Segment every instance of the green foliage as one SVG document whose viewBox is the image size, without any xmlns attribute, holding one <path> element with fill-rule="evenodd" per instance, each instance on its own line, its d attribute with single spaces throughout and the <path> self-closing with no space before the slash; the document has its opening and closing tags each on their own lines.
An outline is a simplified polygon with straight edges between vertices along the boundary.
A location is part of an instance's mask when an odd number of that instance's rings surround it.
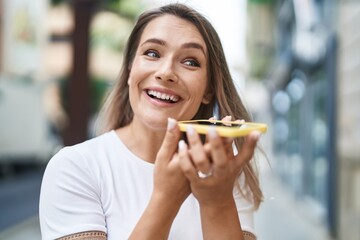
<svg viewBox="0 0 360 240">
<path fill-rule="evenodd" d="M 256 4 L 274 4 L 275 2 L 275 0 L 248 0 L 249 3 Z"/>
<path fill-rule="evenodd" d="M 98 2 L 99 2 L 101 7 L 107 10 L 109 10 L 129 19 L 133 20 L 144 10 L 144 6 L 140 0 L 92 0 Z M 69 4 L 74 1 L 78 1 L 76 0 L 50 0 L 50 5 L 55 6 L 63 4 Z"/>
<path fill-rule="evenodd" d="M 144 9 L 140 1 L 138 0 L 105 0 L 104 6 L 111 11 L 112 11 L 121 15 L 126 18 L 134 20 Z"/>
<path fill-rule="evenodd" d="M 133 25 L 132 22 L 122 17 L 117 14 L 110 12 L 103 11 L 98 13 L 95 17 L 94 21 L 92 25 L 90 34 L 91 38 L 91 47 L 94 48 L 100 47 L 104 47 L 112 51 L 118 52 L 122 52 Z"/>
<path fill-rule="evenodd" d="M 91 112 L 92 114 L 97 113 L 100 109 L 105 98 L 106 94 L 110 88 L 110 86 L 109 82 L 105 79 L 97 77 L 93 77 L 90 81 L 90 96 L 91 94 L 90 101 L 90 106 Z"/>
<path fill-rule="evenodd" d="M 90 91 L 90 97 L 89 101 L 90 113 L 93 114 L 98 112 L 110 87 L 110 86 L 109 82 L 105 79 L 98 77 L 91 77 L 89 81 L 89 87 L 88 91 Z M 70 110 L 69 109 L 69 101 L 68 103 L 69 97 L 69 85 L 71 80 L 70 76 L 64 76 L 64 77 L 58 79 L 59 84 L 62 103 L 66 111 Z"/>
<path fill-rule="evenodd" d="M 52 6 L 56 6 L 61 4 L 65 2 L 65 0 L 51 0 L 51 4 Z"/>
</svg>

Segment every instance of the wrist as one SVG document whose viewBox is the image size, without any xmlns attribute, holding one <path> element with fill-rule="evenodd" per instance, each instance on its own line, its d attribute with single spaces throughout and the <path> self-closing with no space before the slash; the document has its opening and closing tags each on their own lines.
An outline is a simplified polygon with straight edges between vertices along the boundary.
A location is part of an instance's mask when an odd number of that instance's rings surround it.
<svg viewBox="0 0 360 240">
<path fill-rule="evenodd" d="M 209 199 L 198 199 L 200 207 L 215 209 L 220 208 L 218 209 L 226 208 L 234 206 L 235 202 L 233 195 L 229 195 L 231 196 L 223 197 L 213 197 Z"/>
<path fill-rule="evenodd" d="M 171 204 L 174 203 L 168 200 L 165 196 L 161 194 L 157 194 L 153 193 L 147 206 L 140 219 L 134 229 L 129 239 L 167 239 L 172 223 L 178 212 L 181 205 Z"/>
<path fill-rule="evenodd" d="M 224 199 L 221 201 L 213 201 L 199 202 L 201 212 L 205 212 L 208 214 L 215 215 L 224 214 L 227 212 L 232 211 L 235 209 L 236 211 L 236 206 L 235 202 L 233 198 L 226 198 L 228 199 Z"/>
<path fill-rule="evenodd" d="M 185 199 L 181 198 L 177 198 L 173 196 L 169 196 L 168 194 L 165 194 L 157 192 L 153 192 L 149 204 L 152 206 L 159 208 L 163 209 L 161 210 L 171 215 L 177 216 L 176 215 Z"/>
</svg>

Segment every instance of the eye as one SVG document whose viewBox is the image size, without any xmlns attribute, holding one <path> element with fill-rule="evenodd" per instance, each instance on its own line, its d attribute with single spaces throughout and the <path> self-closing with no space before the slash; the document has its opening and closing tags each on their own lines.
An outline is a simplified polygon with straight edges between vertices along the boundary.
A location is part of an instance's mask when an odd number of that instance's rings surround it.
<svg viewBox="0 0 360 240">
<path fill-rule="evenodd" d="M 200 64 L 197 60 L 193 59 L 185 59 L 183 63 L 188 66 L 195 67 L 200 67 Z"/>
<path fill-rule="evenodd" d="M 156 51 L 152 50 L 148 50 L 146 51 L 145 51 L 144 55 L 148 56 L 152 58 L 159 58 L 160 56 Z"/>
</svg>

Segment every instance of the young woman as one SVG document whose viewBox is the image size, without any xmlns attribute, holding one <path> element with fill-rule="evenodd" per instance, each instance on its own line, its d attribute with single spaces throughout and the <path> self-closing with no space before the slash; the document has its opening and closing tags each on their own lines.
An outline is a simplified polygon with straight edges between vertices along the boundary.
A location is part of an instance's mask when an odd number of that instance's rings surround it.
<svg viewBox="0 0 360 240">
<path fill-rule="evenodd" d="M 215 129 L 210 130 L 204 141 L 190 126 L 185 135 L 181 134 L 176 122 L 182 120 L 211 118 L 215 112 L 221 117 L 251 120 L 238 95 L 230 75 L 218 35 L 209 22 L 196 11 L 182 4 L 171 4 L 143 13 L 139 18 L 130 36 L 124 55 L 124 63 L 119 80 L 109 96 L 103 108 L 103 134 L 86 142 L 63 149 L 52 158 L 48 165 L 43 179 L 40 202 L 40 220 L 43 239 L 233 239 L 255 239 L 253 221 L 253 214 L 261 202 L 262 194 L 251 163 L 259 133 L 255 132 L 244 139 L 224 139 L 219 137 Z M 232 142 L 237 146 L 238 153 L 234 154 Z"/>
</svg>

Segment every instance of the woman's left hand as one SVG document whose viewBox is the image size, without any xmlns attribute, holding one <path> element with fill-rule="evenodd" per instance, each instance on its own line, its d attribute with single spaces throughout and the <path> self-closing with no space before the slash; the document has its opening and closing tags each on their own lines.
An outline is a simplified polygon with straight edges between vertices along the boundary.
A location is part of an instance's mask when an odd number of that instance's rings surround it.
<svg viewBox="0 0 360 240">
<path fill-rule="evenodd" d="M 215 128 L 210 129 L 207 137 L 209 142 L 203 144 L 199 136 L 190 125 L 187 130 L 188 146 L 182 141 L 179 145 L 179 154 L 181 167 L 184 173 L 190 182 L 192 192 L 201 205 L 214 206 L 220 206 L 233 200 L 233 189 L 235 180 L 244 165 L 252 158 L 257 141 L 260 135 L 260 132 L 254 132 L 247 136 L 242 148 L 237 155 L 234 155 L 232 145 L 233 139 L 221 138 L 217 133 Z"/>
</svg>

